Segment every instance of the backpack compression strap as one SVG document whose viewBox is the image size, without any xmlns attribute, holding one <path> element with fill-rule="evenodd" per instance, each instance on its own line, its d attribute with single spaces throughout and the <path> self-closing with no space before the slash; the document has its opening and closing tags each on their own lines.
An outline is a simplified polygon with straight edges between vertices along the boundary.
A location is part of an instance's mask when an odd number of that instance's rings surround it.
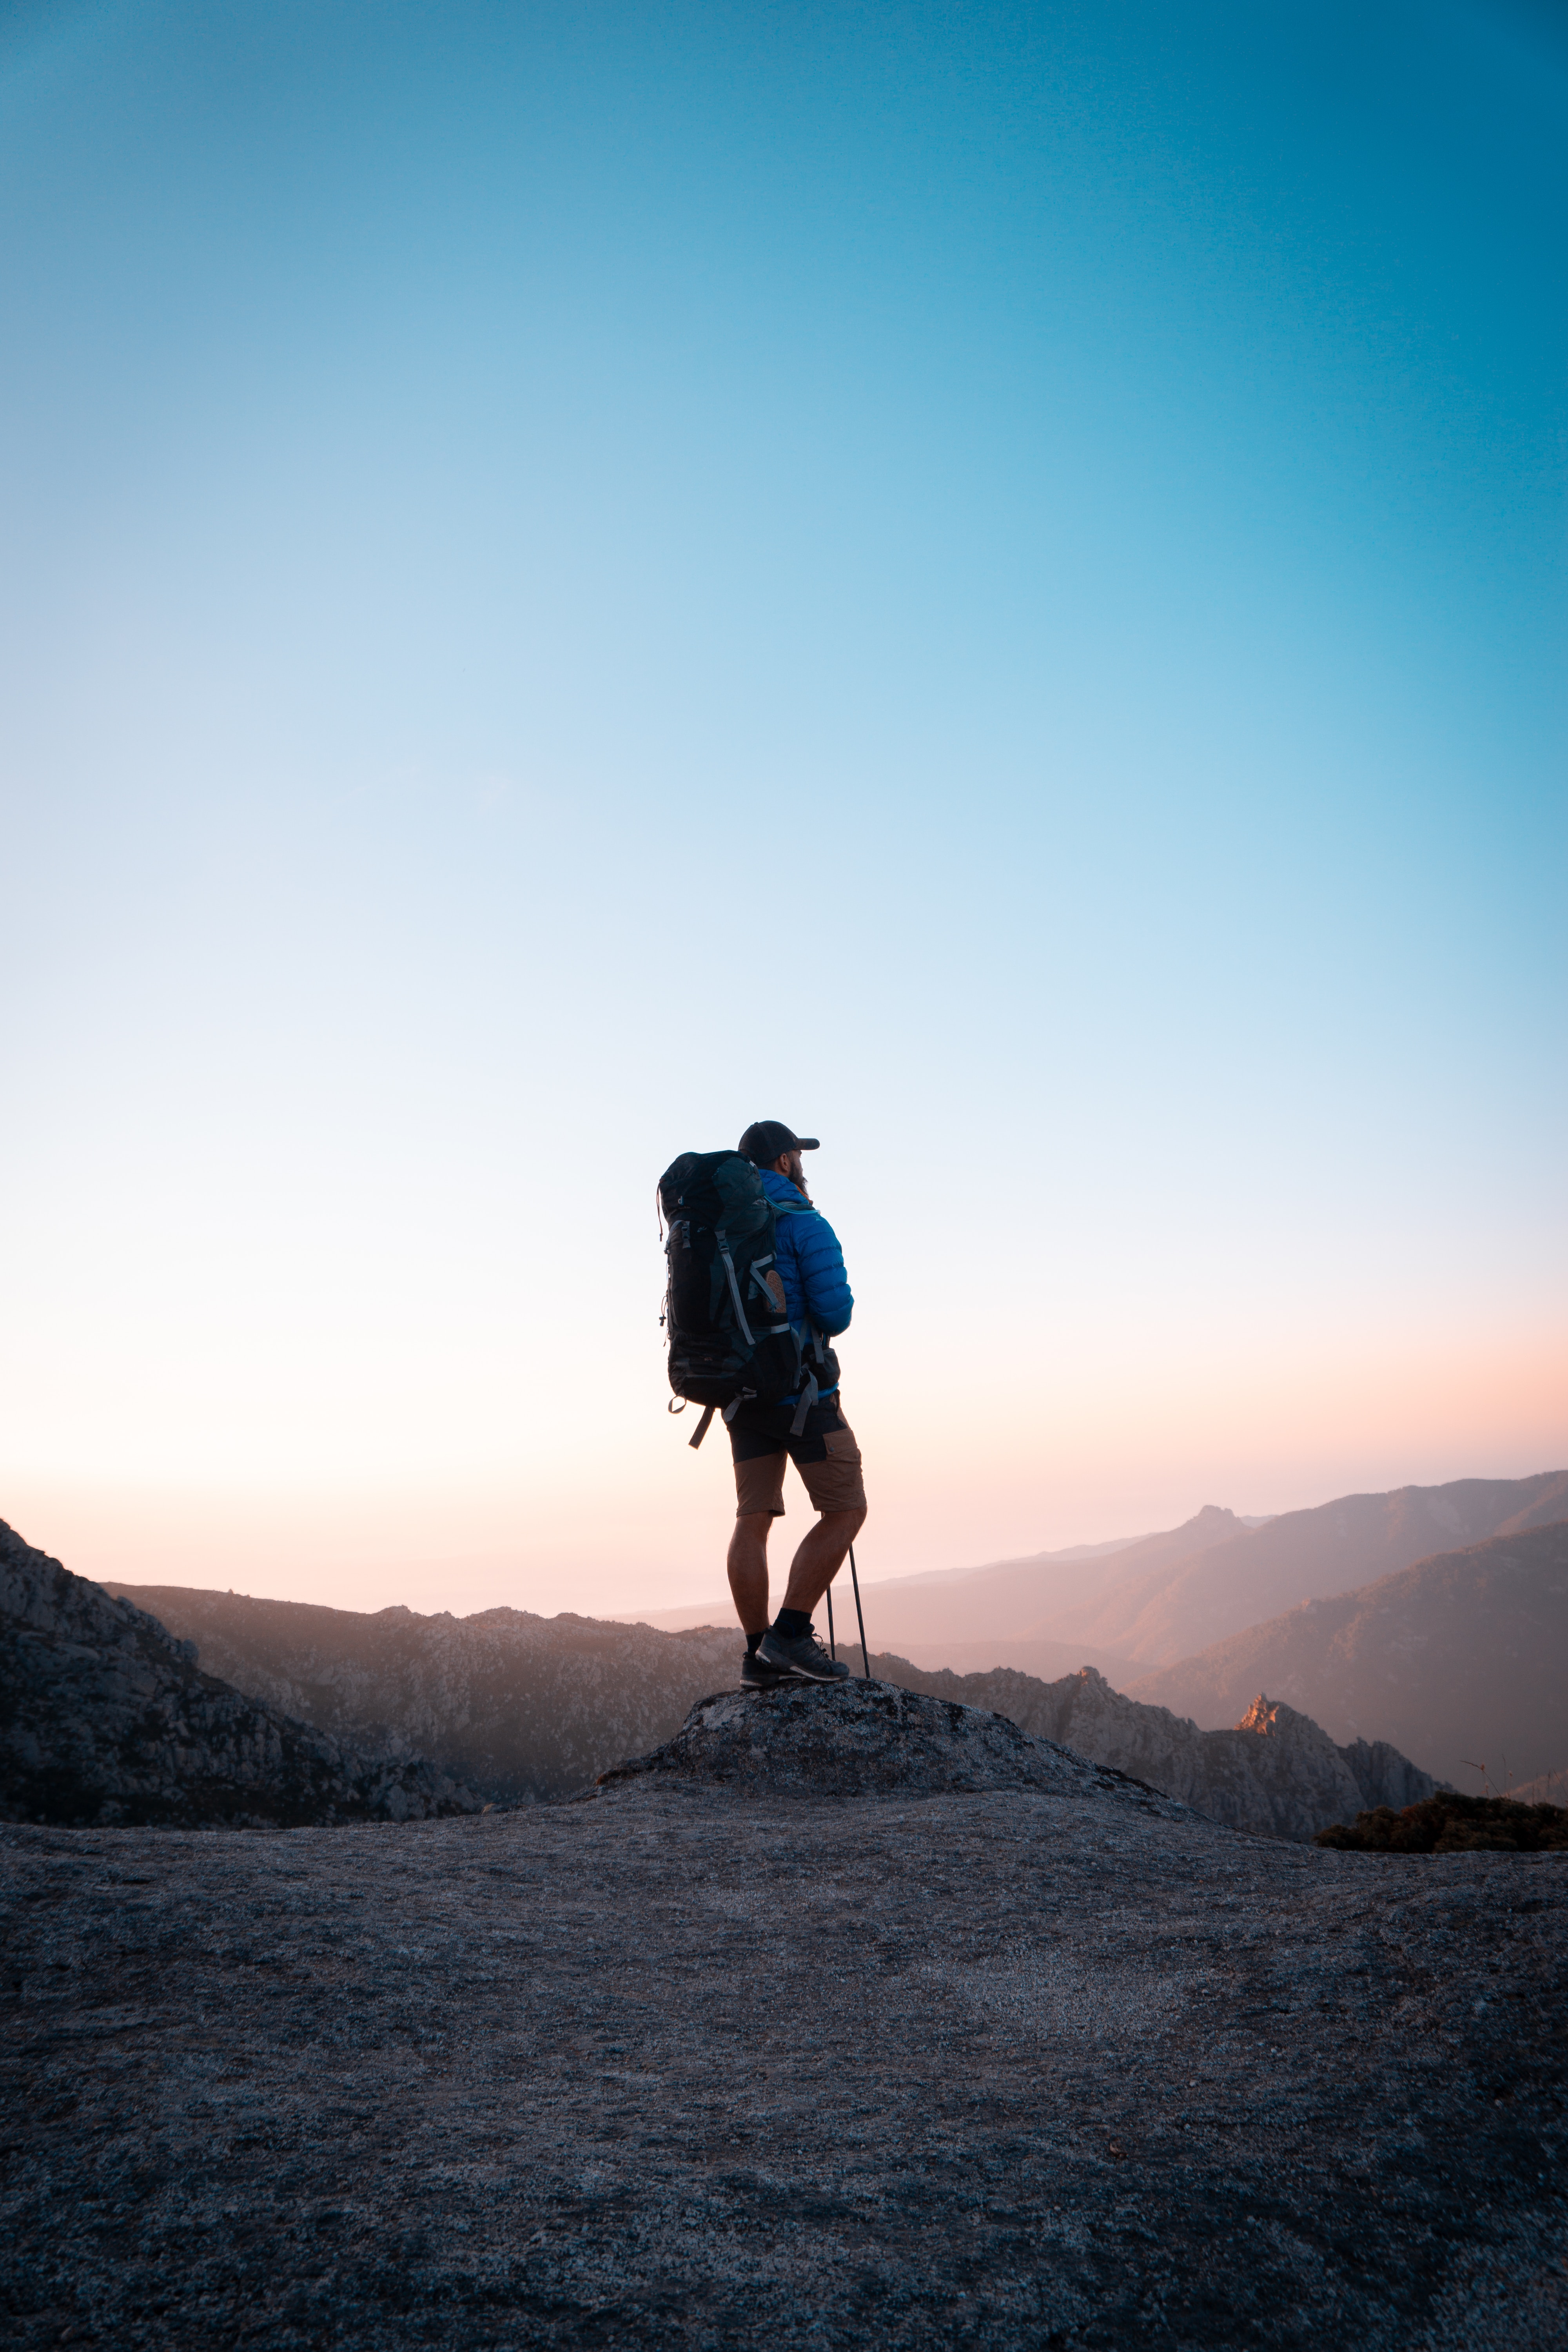
<svg viewBox="0 0 1568 2352">
<path fill-rule="evenodd" d="M 717 1234 L 720 1250 L 741 1331 L 749 1348 L 755 1348 L 755 1339 L 747 1321 L 735 1272 L 732 1257 L 721 1232 Z"/>
<path fill-rule="evenodd" d="M 808 1373 L 800 1395 L 791 1429 L 791 1435 L 798 1437 L 803 1433 L 806 1418 L 812 1407 L 817 1401 L 820 1391 L 815 1373 Z"/>
<path fill-rule="evenodd" d="M 821 1395 L 820 1386 L 815 1372 L 808 1372 L 792 1424 L 792 1435 L 798 1436 L 803 1433 L 806 1415 Z M 823 1335 L 813 1320 L 807 1318 L 807 1326 L 810 1335 L 810 1345 L 818 1365 L 826 1370 L 826 1352 Z"/>
</svg>

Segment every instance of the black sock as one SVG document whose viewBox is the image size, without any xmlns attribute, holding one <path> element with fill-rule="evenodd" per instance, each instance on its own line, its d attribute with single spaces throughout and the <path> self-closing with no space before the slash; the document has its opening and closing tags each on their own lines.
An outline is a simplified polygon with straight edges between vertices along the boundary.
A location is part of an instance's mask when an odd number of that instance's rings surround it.
<svg viewBox="0 0 1568 2352">
<path fill-rule="evenodd" d="M 748 1656 L 753 1656 L 756 1653 L 761 1642 L 763 1637 L 762 1633 L 749 1633 L 746 1636 L 747 1653 Z"/>
<path fill-rule="evenodd" d="M 778 1612 L 773 1630 L 786 1639 L 795 1640 L 802 1638 L 811 1633 L 812 1622 L 810 1613 L 784 1608 Z"/>
</svg>

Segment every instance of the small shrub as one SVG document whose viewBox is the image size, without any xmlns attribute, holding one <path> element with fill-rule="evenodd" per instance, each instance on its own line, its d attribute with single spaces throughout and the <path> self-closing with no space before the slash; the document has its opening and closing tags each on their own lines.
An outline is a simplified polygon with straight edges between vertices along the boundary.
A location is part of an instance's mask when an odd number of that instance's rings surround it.
<svg viewBox="0 0 1568 2352">
<path fill-rule="evenodd" d="M 1352 1824 L 1336 1823 L 1317 1832 L 1313 1843 L 1322 1847 L 1355 1851 L 1418 1853 L 1498 1851 L 1529 1853 L 1568 1849 L 1568 1808 L 1546 1804 L 1523 1804 L 1509 1800 L 1441 1792 L 1397 1812 L 1387 1805 L 1358 1813 Z"/>
</svg>

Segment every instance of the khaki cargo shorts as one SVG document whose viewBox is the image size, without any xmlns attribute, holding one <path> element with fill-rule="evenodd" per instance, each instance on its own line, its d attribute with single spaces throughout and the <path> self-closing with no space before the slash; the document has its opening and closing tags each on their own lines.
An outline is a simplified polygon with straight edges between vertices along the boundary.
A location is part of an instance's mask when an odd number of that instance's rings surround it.
<svg viewBox="0 0 1568 2352">
<path fill-rule="evenodd" d="M 784 1514 L 783 1487 L 787 1461 L 794 1460 L 813 1507 L 819 1513 L 867 1508 L 860 1450 L 835 1395 L 811 1406 L 799 1437 L 792 1433 L 795 1406 L 742 1406 L 729 1427 L 738 1496 L 737 1517 Z"/>
</svg>

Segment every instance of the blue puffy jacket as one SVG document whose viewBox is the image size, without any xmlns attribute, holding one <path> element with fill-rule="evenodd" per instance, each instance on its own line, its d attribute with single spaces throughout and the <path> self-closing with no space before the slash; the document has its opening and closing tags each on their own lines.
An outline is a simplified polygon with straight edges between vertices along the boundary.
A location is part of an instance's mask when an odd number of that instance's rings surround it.
<svg viewBox="0 0 1568 2352">
<path fill-rule="evenodd" d="M 775 1210 L 777 1265 L 784 1284 L 787 1315 L 804 1339 L 807 1319 L 831 1339 L 849 1328 L 854 1303 L 837 1236 L 825 1216 L 811 1207 L 796 1186 L 773 1170 L 762 1169 L 761 1181 Z"/>
</svg>

